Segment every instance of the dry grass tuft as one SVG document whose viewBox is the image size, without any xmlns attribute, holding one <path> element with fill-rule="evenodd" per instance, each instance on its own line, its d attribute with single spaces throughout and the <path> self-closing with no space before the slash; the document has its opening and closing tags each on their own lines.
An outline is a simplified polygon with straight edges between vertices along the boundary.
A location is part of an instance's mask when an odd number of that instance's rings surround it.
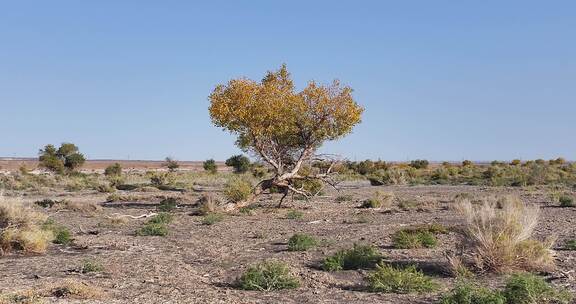
<svg viewBox="0 0 576 304">
<path fill-rule="evenodd" d="M 539 217 L 539 210 L 537 206 L 524 204 L 518 197 L 505 197 L 500 199 L 490 198 L 486 199 L 479 204 L 473 204 L 467 199 L 463 199 L 458 202 L 458 209 L 463 216 L 466 222 L 465 232 L 467 237 L 467 246 L 473 256 L 476 267 L 482 271 L 505 273 L 516 270 L 539 271 L 548 271 L 554 268 L 554 261 L 551 249 L 552 244 L 540 242 L 531 238 Z"/>
<path fill-rule="evenodd" d="M 53 238 L 52 232 L 44 230 L 41 227 L 48 217 L 44 214 L 36 211 L 30 206 L 16 200 L 9 200 L 0 195 L 0 255 L 7 253 L 14 250 L 19 250 L 26 253 L 44 253 L 48 245 Z"/>
<path fill-rule="evenodd" d="M 80 300 L 100 299 L 104 297 L 104 291 L 99 288 L 77 280 L 68 279 L 58 282 L 52 283 L 39 287 L 0 295 L 0 304 L 4 304 L 23 303 L 28 304 L 45 303 L 45 298 L 71 299 Z"/>
</svg>

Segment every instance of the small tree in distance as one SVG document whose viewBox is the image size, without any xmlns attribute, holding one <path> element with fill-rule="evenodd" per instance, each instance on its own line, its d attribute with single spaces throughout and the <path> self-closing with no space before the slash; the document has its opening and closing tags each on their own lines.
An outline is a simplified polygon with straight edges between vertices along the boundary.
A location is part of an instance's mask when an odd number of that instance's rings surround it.
<svg viewBox="0 0 576 304">
<path fill-rule="evenodd" d="M 172 172 L 176 171 L 180 166 L 178 162 L 172 158 L 170 157 L 166 157 L 163 166 L 167 168 L 168 168 L 169 171 Z"/>
<path fill-rule="evenodd" d="M 217 167 L 216 163 L 214 159 L 209 159 L 205 161 L 204 160 L 203 166 L 204 170 L 213 174 L 215 174 L 217 171 Z"/>
<path fill-rule="evenodd" d="M 229 166 L 234 168 L 234 173 L 238 173 L 239 174 L 247 172 L 250 169 L 251 165 L 249 158 L 243 155 L 234 155 L 226 160 L 225 162 L 226 166 Z"/>
<path fill-rule="evenodd" d="M 353 100 L 351 87 L 341 86 L 338 80 L 329 85 L 320 85 L 312 81 L 300 92 L 295 91 L 294 85 L 284 64 L 279 70 L 270 72 L 259 82 L 244 78 L 234 79 L 223 85 L 218 85 L 209 97 L 210 103 L 209 112 L 214 124 L 238 136 L 236 143 L 244 152 L 251 153 L 272 167 L 273 177 L 262 181 L 255 187 L 251 198 L 235 204 L 228 208 L 238 208 L 249 204 L 255 196 L 273 187 L 282 191 L 285 197 L 289 192 L 301 194 L 308 197 L 311 193 L 295 185 L 307 180 L 326 179 L 330 173 L 332 165 L 325 172 L 302 175 L 301 168 L 315 158 L 315 152 L 324 142 L 338 139 L 351 132 L 353 127 L 360 122 L 363 109 Z"/>
<path fill-rule="evenodd" d="M 39 158 L 40 166 L 56 173 L 61 174 L 65 171 L 71 172 L 77 169 L 83 165 L 85 161 L 84 155 L 80 153 L 78 147 L 71 143 L 62 143 L 60 147 L 56 150 L 55 145 L 49 144 L 39 151 Z"/>
</svg>

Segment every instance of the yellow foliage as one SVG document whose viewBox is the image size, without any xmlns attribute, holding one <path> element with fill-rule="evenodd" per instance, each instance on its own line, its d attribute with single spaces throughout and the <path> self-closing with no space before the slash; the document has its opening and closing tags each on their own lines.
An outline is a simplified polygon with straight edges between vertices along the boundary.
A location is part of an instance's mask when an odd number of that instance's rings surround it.
<svg viewBox="0 0 576 304">
<path fill-rule="evenodd" d="M 254 151 L 276 167 L 299 158 L 304 150 L 310 151 L 319 147 L 324 141 L 337 139 L 351 132 L 353 127 L 360 122 L 363 108 L 354 101 L 351 88 L 334 81 L 331 85 L 321 85 L 311 82 L 301 92 L 296 92 L 285 64 L 277 71 L 270 72 L 259 82 L 243 78 L 231 80 L 225 85 L 218 85 L 209 97 L 211 104 L 209 110 L 212 120 L 215 125 L 238 135 L 238 145 L 245 150 Z"/>
</svg>

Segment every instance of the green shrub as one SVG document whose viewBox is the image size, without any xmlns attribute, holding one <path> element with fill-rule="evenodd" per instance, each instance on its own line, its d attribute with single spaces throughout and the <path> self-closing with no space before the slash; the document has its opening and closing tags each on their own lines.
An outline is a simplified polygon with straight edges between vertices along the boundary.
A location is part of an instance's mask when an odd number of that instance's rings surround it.
<svg viewBox="0 0 576 304">
<path fill-rule="evenodd" d="M 376 270 L 369 274 L 367 278 L 370 291 L 374 292 L 395 293 L 421 293 L 435 290 L 439 285 L 426 276 L 414 266 L 410 266 L 404 269 L 397 268 L 383 263 L 381 263 L 376 266 Z"/>
<path fill-rule="evenodd" d="M 265 177 L 268 172 L 268 170 L 266 167 L 259 165 L 253 165 L 251 171 L 252 175 L 257 178 L 261 178 Z"/>
<path fill-rule="evenodd" d="M 239 173 L 239 174 L 247 172 L 250 168 L 251 164 L 250 165 L 250 161 L 246 156 L 242 155 L 234 155 L 225 161 L 225 165 L 228 166 L 233 167 L 235 173 Z"/>
<path fill-rule="evenodd" d="M 296 210 L 291 210 L 287 212 L 286 217 L 288 219 L 299 219 L 303 218 L 304 214 L 303 212 Z"/>
<path fill-rule="evenodd" d="M 172 215 L 168 213 L 162 212 L 163 213 L 158 213 L 158 214 L 149 219 L 148 223 L 159 224 L 168 224 L 173 220 L 173 216 Z"/>
<path fill-rule="evenodd" d="M 291 251 L 305 251 L 317 245 L 317 241 L 311 236 L 304 234 L 295 234 L 289 239 L 288 244 L 288 250 Z"/>
<path fill-rule="evenodd" d="M 135 232 L 140 236 L 166 236 L 168 233 L 167 223 L 168 224 L 173 220 L 173 216 L 167 213 L 160 213 L 149 219 L 145 225 Z"/>
<path fill-rule="evenodd" d="M 557 290 L 543 279 L 532 274 L 526 273 L 520 273 L 514 274 L 507 280 L 503 293 L 509 304 L 566 304 L 571 302 L 572 298 L 571 294 L 563 290 Z"/>
<path fill-rule="evenodd" d="M 327 271 L 349 270 L 371 268 L 382 259 L 382 257 L 376 248 L 370 245 L 355 245 L 351 249 L 338 251 L 337 253 L 329 257 L 325 258 L 322 264 L 322 268 Z"/>
<path fill-rule="evenodd" d="M 225 217 L 221 214 L 217 213 L 212 213 L 205 215 L 202 220 L 202 224 L 205 225 L 212 225 L 217 223 L 223 220 L 224 218 Z"/>
<path fill-rule="evenodd" d="M 395 248 L 402 249 L 425 248 L 432 248 L 437 246 L 437 240 L 434 234 L 428 231 L 421 231 L 408 229 L 404 229 L 396 232 L 393 236 L 393 244 Z"/>
<path fill-rule="evenodd" d="M 394 199 L 394 195 L 393 193 L 377 191 L 372 195 L 372 197 L 366 200 L 362 203 L 361 208 L 390 208 Z"/>
<path fill-rule="evenodd" d="M 166 236 L 168 233 L 168 229 L 165 224 L 151 223 L 150 222 L 146 224 L 135 233 L 139 236 Z"/>
<path fill-rule="evenodd" d="M 507 304 L 506 299 L 500 292 L 491 290 L 470 282 L 460 282 L 451 291 L 440 300 L 439 304 Z"/>
<path fill-rule="evenodd" d="M 410 166 L 416 169 L 425 169 L 429 166 L 429 162 L 426 160 L 414 160 L 410 162 Z"/>
<path fill-rule="evenodd" d="M 564 248 L 567 250 L 576 250 L 576 240 L 567 240 L 565 243 Z"/>
<path fill-rule="evenodd" d="M 336 203 L 340 203 L 354 200 L 352 195 L 341 195 L 337 197 L 336 196 L 335 201 Z"/>
<path fill-rule="evenodd" d="M 165 161 L 162 166 L 168 168 L 170 172 L 173 172 L 177 170 L 180 166 L 178 162 L 172 158 L 171 157 L 167 157 L 166 156 Z"/>
<path fill-rule="evenodd" d="M 238 284 L 241 289 L 248 290 L 267 291 L 298 288 L 299 284 L 298 280 L 290 274 L 290 270 L 288 266 L 282 262 L 272 261 L 268 261 L 250 267 L 238 280 Z"/>
<path fill-rule="evenodd" d="M 104 270 L 104 268 L 100 262 L 88 259 L 86 261 L 85 259 L 80 269 L 80 270 L 81 273 L 85 273 L 100 272 Z"/>
<path fill-rule="evenodd" d="M 57 224 L 53 219 L 49 219 L 43 224 L 42 229 L 44 230 L 51 231 L 54 237 L 52 241 L 54 244 L 69 245 L 72 241 L 72 235 L 69 229 L 63 225 Z"/>
<path fill-rule="evenodd" d="M 172 211 L 177 208 L 177 206 L 178 200 L 174 198 L 166 198 L 161 201 L 158 206 L 157 209 L 162 212 L 168 212 Z"/>
<path fill-rule="evenodd" d="M 39 153 L 40 154 L 39 159 L 40 166 L 56 173 L 60 174 L 67 170 L 71 172 L 82 166 L 85 162 L 85 158 L 83 154 L 79 153 L 79 150 L 77 146 L 71 143 L 62 143 L 57 151 L 54 146 L 50 144 L 41 149 Z"/>
<path fill-rule="evenodd" d="M 394 246 L 396 248 L 402 249 L 421 248 L 434 248 L 437 244 L 437 240 L 434 234 L 443 234 L 448 233 L 448 229 L 441 224 L 433 223 L 435 224 L 426 225 L 403 229 L 396 232 L 392 237 Z"/>
<path fill-rule="evenodd" d="M 216 163 L 214 159 L 209 159 L 205 161 L 204 160 L 203 166 L 204 170 L 208 172 L 213 174 L 217 172 L 217 167 Z"/>
<path fill-rule="evenodd" d="M 225 186 L 224 190 L 224 194 L 229 201 L 234 202 L 240 202 L 245 200 L 249 198 L 252 193 L 252 186 L 250 182 L 244 179 L 238 178 L 234 178 L 229 181 Z"/>
<path fill-rule="evenodd" d="M 561 207 L 576 207 L 576 203 L 575 205 L 574 200 L 571 196 L 565 195 L 561 196 L 560 195 L 559 202 Z"/>
<path fill-rule="evenodd" d="M 106 167 L 104 172 L 105 176 L 113 177 L 113 176 L 117 177 L 122 175 L 122 168 L 120 164 L 119 163 L 115 163 Z"/>
</svg>

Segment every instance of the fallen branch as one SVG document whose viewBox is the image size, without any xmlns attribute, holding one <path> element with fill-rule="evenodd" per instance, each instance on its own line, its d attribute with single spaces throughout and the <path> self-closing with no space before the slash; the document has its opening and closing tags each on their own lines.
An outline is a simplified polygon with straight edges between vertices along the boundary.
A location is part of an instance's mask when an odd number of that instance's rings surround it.
<svg viewBox="0 0 576 304">
<path fill-rule="evenodd" d="M 129 215 L 126 215 L 117 213 L 111 214 L 120 217 L 125 217 L 133 219 L 138 219 L 151 217 L 157 215 L 157 213 L 153 212 L 150 213 L 137 216 Z M 110 216 L 106 216 L 106 218 L 112 219 L 112 217 Z"/>
</svg>

